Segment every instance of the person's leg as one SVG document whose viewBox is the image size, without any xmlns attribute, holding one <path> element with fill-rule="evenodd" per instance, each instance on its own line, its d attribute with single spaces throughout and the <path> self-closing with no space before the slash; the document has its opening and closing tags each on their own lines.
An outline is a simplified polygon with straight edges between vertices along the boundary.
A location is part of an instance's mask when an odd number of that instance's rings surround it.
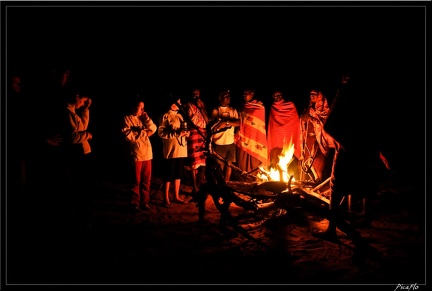
<svg viewBox="0 0 432 291">
<path fill-rule="evenodd" d="M 224 146 L 222 145 L 218 145 L 214 144 L 213 146 L 214 148 L 214 152 L 216 155 L 214 158 L 221 170 L 224 175 L 226 175 L 226 168 L 227 168 L 225 163 L 224 160 L 226 161 L 226 154 L 223 149 Z M 208 159 L 207 161 L 206 159 L 206 167 L 207 165 Z"/>
<path fill-rule="evenodd" d="M 164 205 L 166 206 L 170 205 L 169 193 L 170 185 L 170 181 L 165 181 L 164 184 Z"/>
<path fill-rule="evenodd" d="M 173 201 L 179 203 L 188 203 L 180 198 L 179 196 L 180 190 L 180 186 L 184 165 L 184 158 L 176 158 L 171 160 L 173 160 L 173 166 L 172 177 L 174 181 L 174 196 Z"/>
<path fill-rule="evenodd" d="M 236 148 L 234 144 L 230 144 L 232 145 L 225 145 L 224 148 L 225 148 L 224 152 L 224 156 L 227 162 L 228 163 L 224 165 L 222 169 L 224 169 L 224 174 L 225 180 L 226 182 L 230 181 L 232 172 L 232 167 L 231 169 L 230 164 L 234 164 L 232 163 L 236 162 Z"/>
<path fill-rule="evenodd" d="M 232 173 L 232 169 L 229 165 L 225 165 L 225 180 L 226 182 L 230 181 L 231 173 Z"/>
<path fill-rule="evenodd" d="M 191 174 L 193 190 L 194 193 L 198 192 L 199 188 L 197 182 L 197 171 L 199 170 L 192 168 L 191 170 Z"/>
<path fill-rule="evenodd" d="M 140 190 L 141 176 L 142 162 L 138 161 L 134 162 L 134 180 L 131 193 L 131 198 L 130 202 L 132 207 L 138 208 L 140 205 Z"/>
<path fill-rule="evenodd" d="M 370 207 L 371 201 L 370 203 L 370 198 L 366 197 L 363 197 L 362 200 L 362 210 L 360 214 L 362 218 L 362 219 L 354 225 L 357 227 L 372 227 L 372 220 Z"/>
<path fill-rule="evenodd" d="M 181 179 L 175 179 L 174 182 L 174 199 L 172 200 L 176 201 L 180 201 L 181 200 L 179 196 L 180 189 L 180 185 Z"/>
<path fill-rule="evenodd" d="M 183 204 L 187 204 L 188 202 L 180 198 L 179 193 L 180 193 L 180 189 L 181 179 L 175 179 L 174 182 L 174 197 L 173 201 L 179 203 Z"/>
<path fill-rule="evenodd" d="M 187 155 L 186 166 L 190 171 L 191 175 L 193 192 L 195 193 L 199 191 L 198 182 L 198 168 L 201 162 L 202 156 L 203 154 L 201 150 L 202 146 L 203 140 L 199 132 L 194 128 L 190 133 L 187 144 Z M 179 178 L 181 177 L 176 177 Z"/>
<path fill-rule="evenodd" d="M 163 168 L 166 170 L 162 172 L 162 176 L 164 188 L 164 196 L 163 201 L 164 199 L 163 205 L 166 207 L 170 207 L 169 191 L 170 191 L 171 182 L 174 178 L 175 173 L 177 164 L 176 163 L 176 159 L 168 158 L 170 159 L 164 159 L 163 162 Z"/>
<path fill-rule="evenodd" d="M 197 176 L 197 181 L 196 183 L 198 190 L 204 182 L 205 178 L 205 171 L 206 167 L 205 166 L 201 166 L 196 170 L 198 171 Z"/>
<path fill-rule="evenodd" d="M 140 193 L 141 193 L 140 197 L 141 201 L 141 207 L 143 207 L 147 209 L 149 208 L 150 196 L 151 177 L 152 173 L 152 164 L 151 160 L 147 160 L 142 162 L 141 175 Z"/>
<path fill-rule="evenodd" d="M 336 195 L 331 195 L 330 200 L 329 208 L 329 212 L 328 217 L 329 223 L 327 227 L 326 232 L 332 235 L 336 235 L 336 228 L 337 224 L 336 222 L 337 218 L 337 214 L 339 206 L 340 200 Z"/>
</svg>

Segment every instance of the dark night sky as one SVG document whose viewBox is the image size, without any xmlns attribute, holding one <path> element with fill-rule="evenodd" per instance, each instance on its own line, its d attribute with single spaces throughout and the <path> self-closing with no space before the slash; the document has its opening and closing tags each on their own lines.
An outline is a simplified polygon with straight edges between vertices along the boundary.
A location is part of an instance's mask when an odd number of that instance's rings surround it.
<svg viewBox="0 0 432 291">
<path fill-rule="evenodd" d="M 7 70 L 20 66 L 35 76 L 43 76 L 40 72 L 63 63 L 71 66 L 91 91 L 96 104 L 109 110 L 117 107 L 123 98 L 138 92 L 147 98 L 146 107 L 161 107 L 161 92 L 189 95 L 193 86 L 199 86 L 210 103 L 221 89 L 232 89 L 233 104 L 240 102 L 242 90 L 247 86 L 256 87 L 259 98 L 266 99 L 274 88 L 279 87 L 292 97 L 300 112 L 308 101 L 308 90 L 316 84 L 322 84 L 330 100 L 335 94 L 341 74 L 345 69 L 364 84 L 365 102 L 379 105 L 384 108 L 383 115 L 389 124 L 389 143 L 406 143 L 413 138 L 405 137 L 414 130 L 420 138 L 413 147 L 418 152 L 423 152 L 425 125 L 425 39 L 426 7 L 398 3 L 372 6 L 370 2 L 354 5 L 335 2 L 314 6 L 303 3 L 276 2 L 274 6 L 251 2 L 237 4 L 216 2 L 211 8 L 208 3 L 192 2 L 193 8 L 181 3 L 157 3 L 153 7 L 144 2 L 130 2 L 133 7 L 117 2 L 95 2 L 93 7 L 75 7 L 84 3 L 71 2 L 71 6 L 46 2 L 50 7 L 45 7 L 36 2 L 29 8 L 12 1 L 4 11 L 7 17 L 6 26 Z M 407 155 L 401 146 L 396 155 Z"/>
<path fill-rule="evenodd" d="M 139 2 L 133 7 L 106 7 L 99 3 L 94 7 L 69 7 L 64 5 L 59 7 L 7 7 L 7 37 L 8 59 L 47 64 L 66 61 L 80 67 L 93 82 L 111 81 L 124 91 L 125 83 L 149 88 L 152 84 L 139 84 L 147 80 L 169 83 L 175 80 L 188 88 L 196 83 L 206 83 L 212 89 L 251 83 L 288 84 L 297 93 L 313 79 L 335 79 L 344 68 L 362 73 L 374 83 L 378 80 L 402 85 L 400 81 L 415 82 L 414 86 L 421 86 L 424 77 L 425 33 L 425 7 L 356 7 L 352 6 L 332 7 L 328 5 L 319 7 L 286 5 L 277 7 L 226 6 L 222 7 L 160 7 L 140 6 L 144 2 Z"/>
</svg>

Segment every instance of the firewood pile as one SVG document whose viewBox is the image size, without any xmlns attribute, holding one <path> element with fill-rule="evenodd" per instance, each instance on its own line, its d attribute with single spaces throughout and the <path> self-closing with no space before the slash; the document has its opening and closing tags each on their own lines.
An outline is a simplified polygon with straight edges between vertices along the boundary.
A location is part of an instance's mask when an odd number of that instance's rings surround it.
<svg viewBox="0 0 432 291">
<path fill-rule="evenodd" d="M 217 162 L 218 157 L 217 154 L 209 153 L 207 158 L 206 175 L 206 182 L 201 188 L 192 201 L 197 203 L 200 220 L 205 221 L 205 201 L 208 195 L 211 196 L 217 209 L 221 212 L 221 218 L 220 223 L 224 228 L 227 224 L 238 223 L 230 213 L 230 205 L 234 204 L 256 214 L 257 217 L 266 211 L 278 209 L 288 209 L 301 206 L 304 201 L 315 203 L 320 206 L 324 206 L 329 203 L 329 179 L 318 185 L 307 182 L 296 182 L 291 179 L 287 182 L 273 181 L 264 181 L 256 177 L 255 181 L 251 181 L 251 176 L 247 177 L 248 182 L 236 181 L 225 182 L 221 167 Z M 234 170 L 237 170 L 234 166 Z"/>
</svg>

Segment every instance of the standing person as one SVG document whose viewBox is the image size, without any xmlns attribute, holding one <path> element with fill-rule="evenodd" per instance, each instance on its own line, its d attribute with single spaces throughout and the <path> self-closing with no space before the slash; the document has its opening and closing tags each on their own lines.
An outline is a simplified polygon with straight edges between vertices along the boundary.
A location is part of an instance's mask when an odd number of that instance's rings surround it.
<svg viewBox="0 0 432 291">
<path fill-rule="evenodd" d="M 164 207 L 171 207 L 169 196 L 170 185 L 173 180 L 174 184 L 174 202 L 186 204 L 188 202 L 180 198 L 179 194 L 180 190 L 181 179 L 184 167 L 184 160 L 188 157 L 187 148 L 187 137 L 189 136 L 190 132 L 183 127 L 184 121 L 183 116 L 178 112 L 181 105 L 181 100 L 179 98 L 170 105 L 170 109 L 160 118 L 158 129 L 158 135 L 162 138 L 163 148 L 163 169 L 162 176 L 164 188 Z"/>
<path fill-rule="evenodd" d="M 218 132 L 212 135 L 211 142 L 212 149 L 223 158 L 227 161 L 225 162 L 218 160 L 218 161 L 224 173 L 225 180 L 226 182 L 230 181 L 232 169 L 229 164 L 236 162 L 236 147 L 234 142 L 235 132 L 235 128 L 240 125 L 240 121 L 238 111 L 230 105 L 231 96 L 229 91 L 223 91 L 218 95 L 219 105 L 217 108 L 213 108 L 210 117 L 210 123 L 212 123 L 212 130 Z"/>
<path fill-rule="evenodd" d="M 201 92 L 198 88 L 192 91 L 192 98 L 186 105 L 186 109 L 188 116 L 188 118 L 193 124 L 189 126 L 190 134 L 187 138 L 188 152 L 188 158 L 185 166 L 191 173 L 193 190 L 192 188 L 192 194 L 197 193 L 200 185 L 204 179 L 206 160 L 206 156 L 204 150 L 206 145 L 205 144 L 207 136 L 206 130 L 208 122 L 208 117 L 205 104 L 201 98 Z"/>
<path fill-rule="evenodd" d="M 63 154 L 70 188 L 72 196 L 70 201 L 73 201 L 73 211 L 79 223 L 84 223 L 88 225 L 86 219 L 88 219 L 90 203 L 88 188 L 88 179 L 89 173 L 88 169 L 91 150 L 90 140 L 94 137 L 88 130 L 90 118 L 90 107 L 92 103 L 92 99 L 86 96 L 71 92 L 66 95 L 65 119 L 62 127 L 61 134 L 63 141 Z"/>
<path fill-rule="evenodd" d="M 370 106 L 360 103 L 353 107 L 351 100 L 362 100 L 358 94 L 362 88 L 357 87 L 353 90 L 354 85 L 349 82 L 349 76 L 343 76 L 339 95 L 329 118 L 323 129 L 323 134 L 332 136 L 335 140 L 336 151 L 334 156 L 330 182 L 331 192 L 329 210 L 329 224 L 324 232 L 314 232 L 315 236 L 332 241 L 338 241 L 336 230 L 337 226 L 353 239 L 353 243 L 361 243 L 361 238 L 345 220 L 340 208 L 341 199 L 348 195 L 365 198 L 364 203 L 364 223 L 371 224 L 371 219 L 369 208 L 369 200 L 378 190 L 379 180 L 385 169 L 390 170 L 389 163 L 381 151 L 382 145 L 380 139 L 381 134 L 379 128 L 380 122 L 377 118 L 380 114 L 374 106 Z M 357 119 L 367 113 L 367 119 L 359 123 Z M 367 175 L 359 184 L 358 178 Z"/>
<path fill-rule="evenodd" d="M 300 118 L 301 132 L 301 168 L 302 180 L 311 180 L 316 183 L 324 181 L 330 174 L 330 169 L 327 165 L 331 164 L 332 155 L 335 147 L 333 139 L 331 136 L 323 134 L 323 127 L 326 122 L 330 112 L 328 102 L 322 91 L 313 89 L 310 92 L 310 100 L 307 108 Z"/>
<path fill-rule="evenodd" d="M 138 101 L 133 104 L 132 113 L 124 117 L 122 132 L 128 142 L 130 155 L 133 163 L 134 180 L 130 201 L 133 211 L 137 212 L 141 210 L 149 210 L 151 178 L 152 174 L 152 163 L 153 155 L 151 142 L 149 138 L 157 129 L 157 127 L 152 120 L 144 110 L 144 101 Z"/>
<path fill-rule="evenodd" d="M 244 102 L 240 110 L 240 125 L 236 145 L 237 161 L 239 168 L 248 173 L 254 174 L 253 172 L 257 170 L 259 166 L 266 166 L 268 159 L 268 153 L 266 135 L 265 110 L 263 102 L 255 99 L 255 89 L 245 89 L 243 95 Z"/>
<path fill-rule="evenodd" d="M 276 168 L 279 161 L 279 156 L 285 148 L 292 145 L 294 148 L 293 156 L 287 170 L 296 180 L 300 179 L 299 175 L 298 162 L 301 153 L 300 144 L 300 121 L 296 106 L 291 100 L 285 100 L 281 91 L 277 90 L 273 92 L 272 97 L 273 101 L 270 110 L 268 122 L 267 137 L 267 141 L 269 152 L 270 167 Z"/>
</svg>

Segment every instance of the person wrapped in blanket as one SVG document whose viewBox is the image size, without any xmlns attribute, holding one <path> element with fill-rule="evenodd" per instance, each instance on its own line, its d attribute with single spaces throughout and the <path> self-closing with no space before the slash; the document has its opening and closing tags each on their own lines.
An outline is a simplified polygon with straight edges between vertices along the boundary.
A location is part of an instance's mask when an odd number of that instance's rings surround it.
<svg viewBox="0 0 432 291">
<path fill-rule="evenodd" d="M 295 180 L 300 180 L 299 173 L 299 167 L 298 162 L 301 154 L 300 133 L 300 121 L 297 109 L 294 103 L 290 100 L 285 100 L 281 91 L 282 90 L 275 90 L 272 95 L 273 102 L 270 109 L 267 132 L 267 142 L 269 153 L 270 168 L 276 169 L 279 167 L 280 155 L 283 155 L 292 153 L 292 157 L 287 166 L 287 169 L 280 169 L 286 171 L 287 171 L 289 176 L 294 176 Z"/>
<path fill-rule="evenodd" d="M 205 145 L 207 134 L 207 125 L 209 120 L 208 117 L 205 104 L 201 98 L 201 91 L 198 89 L 194 89 L 192 93 L 192 97 L 190 101 L 186 103 L 185 109 L 192 124 L 187 126 L 191 134 L 187 138 L 188 157 L 185 163 L 185 168 L 190 171 L 192 180 L 192 195 L 198 192 L 200 186 L 204 181 L 206 161 L 205 149 L 206 145 Z"/>
<path fill-rule="evenodd" d="M 239 129 L 236 135 L 236 151 L 238 167 L 243 171 L 252 175 L 256 175 L 259 171 L 259 166 L 267 166 L 268 162 L 268 153 L 266 133 L 265 112 L 265 107 L 262 101 L 255 99 L 255 89 L 245 89 L 243 95 L 244 102 L 239 111 L 240 123 Z M 248 181 L 244 174 L 243 176 L 243 180 Z"/>
<path fill-rule="evenodd" d="M 334 141 L 332 137 L 324 133 L 323 127 L 327 120 L 330 111 L 327 99 L 321 90 L 313 89 L 310 92 L 310 100 L 307 108 L 300 118 L 301 132 L 300 140 L 301 150 L 300 160 L 301 166 L 301 180 L 310 181 L 318 184 L 318 183 L 322 182 L 330 176 L 331 168 L 331 164 L 335 148 Z"/>
</svg>

